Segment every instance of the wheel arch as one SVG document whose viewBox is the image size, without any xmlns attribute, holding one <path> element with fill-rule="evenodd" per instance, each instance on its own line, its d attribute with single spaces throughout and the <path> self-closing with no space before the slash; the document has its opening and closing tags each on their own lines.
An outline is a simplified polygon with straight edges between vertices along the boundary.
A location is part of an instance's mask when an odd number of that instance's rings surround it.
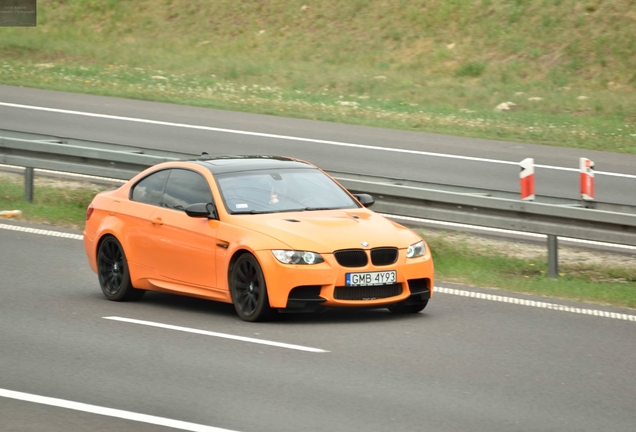
<svg viewBox="0 0 636 432">
<path fill-rule="evenodd" d="M 124 244 L 116 234 L 110 230 L 105 230 L 99 234 L 97 241 L 95 242 L 96 246 L 94 253 L 95 253 L 95 261 L 98 262 L 98 256 L 101 245 L 107 238 L 112 237 L 118 242 L 122 249 L 127 262 L 128 270 L 130 276 L 132 281 L 136 280 L 134 273 L 137 274 L 133 268 L 135 266 L 131 266 L 129 257 L 128 252 Z"/>
<path fill-rule="evenodd" d="M 260 264 L 260 262 L 256 256 L 251 250 L 244 248 L 237 248 L 233 253 L 228 264 L 226 277 L 227 285 L 228 290 L 230 298 L 233 302 L 230 283 L 231 279 L 231 274 L 233 270 L 234 266 L 236 262 L 241 256 L 245 254 L 249 254 L 253 256 Z M 262 269 L 262 264 L 261 267 Z"/>
</svg>

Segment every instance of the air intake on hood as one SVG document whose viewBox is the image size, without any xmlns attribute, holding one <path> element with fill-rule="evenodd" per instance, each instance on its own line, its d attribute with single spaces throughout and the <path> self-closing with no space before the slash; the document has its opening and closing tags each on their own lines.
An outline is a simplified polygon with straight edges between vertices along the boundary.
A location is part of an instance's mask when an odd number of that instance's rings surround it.
<svg viewBox="0 0 636 432">
<path fill-rule="evenodd" d="M 300 222 L 299 220 L 293 219 L 284 219 L 285 221 L 294 222 Z"/>
</svg>

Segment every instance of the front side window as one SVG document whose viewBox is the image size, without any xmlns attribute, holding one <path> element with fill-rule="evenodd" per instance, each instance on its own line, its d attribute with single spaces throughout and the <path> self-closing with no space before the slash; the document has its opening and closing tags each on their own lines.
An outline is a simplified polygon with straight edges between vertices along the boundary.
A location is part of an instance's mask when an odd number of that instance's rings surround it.
<svg viewBox="0 0 636 432">
<path fill-rule="evenodd" d="M 358 204 L 334 181 L 319 170 L 315 169 L 280 169 L 278 170 L 267 170 L 227 173 L 216 176 L 219 187 L 227 210 L 232 214 L 249 213 L 269 213 L 293 211 L 305 211 L 329 209 L 358 208 Z"/>
<path fill-rule="evenodd" d="M 131 199 L 138 202 L 154 205 L 160 205 L 165 184 L 171 170 L 163 170 L 152 174 L 143 179 L 132 188 Z"/>
<path fill-rule="evenodd" d="M 172 169 L 170 173 L 165 189 L 161 203 L 162 207 L 178 210 L 184 210 L 187 206 L 197 203 L 212 203 L 213 201 L 208 183 L 202 175 L 192 171 L 181 169 Z"/>
</svg>

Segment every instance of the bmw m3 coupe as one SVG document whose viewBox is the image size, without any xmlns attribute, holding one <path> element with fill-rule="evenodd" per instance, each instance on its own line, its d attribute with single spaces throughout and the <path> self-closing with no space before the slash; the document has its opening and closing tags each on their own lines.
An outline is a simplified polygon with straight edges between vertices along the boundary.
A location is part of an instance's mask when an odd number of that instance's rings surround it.
<svg viewBox="0 0 636 432">
<path fill-rule="evenodd" d="M 367 194 L 353 195 L 322 170 L 311 164 L 294 158 L 270 156 L 233 156 L 211 157 L 206 155 L 196 160 L 161 163 L 145 170 L 117 189 L 99 193 L 87 209 L 84 243 L 90 266 L 96 272 L 103 294 L 111 301 L 139 300 L 147 290 L 191 296 L 233 304 L 239 317 L 246 321 L 263 321 L 277 312 L 305 312 L 327 307 L 384 307 L 395 313 L 417 313 L 424 309 L 433 293 L 434 273 L 431 255 L 426 242 L 414 232 L 367 209 L 375 201 Z"/>
</svg>

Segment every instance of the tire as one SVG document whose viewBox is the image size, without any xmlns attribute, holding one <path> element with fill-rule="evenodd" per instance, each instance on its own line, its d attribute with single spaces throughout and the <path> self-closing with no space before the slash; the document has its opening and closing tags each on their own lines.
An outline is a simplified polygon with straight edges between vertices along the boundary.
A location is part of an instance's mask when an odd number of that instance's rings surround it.
<svg viewBox="0 0 636 432">
<path fill-rule="evenodd" d="M 130 278 L 129 270 L 126 257 L 122 247 L 118 240 L 115 237 L 109 236 L 103 239 L 99 247 L 97 258 L 98 274 L 99 283 L 103 293 L 108 300 L 115 301 L 127 301 L 138 300 L 145 294 L 145 290 L 138 290 L 133 287 Z"/>
<path fill-rule="evenodd" d="M 274 312 L 270 307 L 264 276 L 261 268 L 255 257 L 249 253 L 245 253 L 238 258 L 232 267 L 229 280 L 232 299 L 235 309 L 238 315 L 242 320 L 250 322 L 267 321 Z"/>
<path fill-rule="evenodd" d="M 396 314 L 411 314 L 418 313 L 424 309 L 427 306 L 428 300 L 424 300 L 424 301 L 416 303 L 406 304 L 403 302 L 398 303 L 388 306 L 389 311 Z"/>
</svg>

